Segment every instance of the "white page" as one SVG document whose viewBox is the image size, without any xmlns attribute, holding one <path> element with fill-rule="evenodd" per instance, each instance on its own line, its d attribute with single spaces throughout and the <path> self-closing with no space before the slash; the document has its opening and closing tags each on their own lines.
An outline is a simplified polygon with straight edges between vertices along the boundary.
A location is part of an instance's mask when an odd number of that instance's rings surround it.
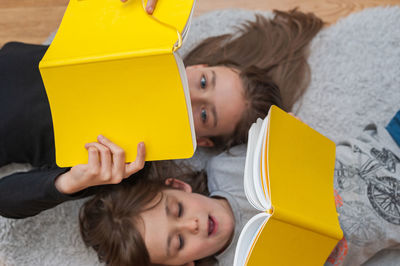
<svg viewBox="0 0 400 266">
<path fill-rule="evenodd" d="M 270 202 L 269 200 L 264 193 L 263 188 L 262 180 L 260 176 L 261 172 L 261 165 L 262 147 L 264 140 L 266 136 L 266 130 L 268 123 L 268 118 L 266 117 L 263 121 L 262 127 L 261 128 L 261 132 L 258 137 L 257 143 L 254 151 L 253 172 L 253 178 L 254 190 L 256 191 L 256 195 L 261 205 L 263 211 L 268 210 L 270 207 Z"/>
<path fill-rule="evenodd" d="M 196 4 L 196 0 L 194 0 L 193 3 L 192 7 L 191 12 L 184 28 L 181 34 L 182 38 L 182 43 L 186 40 L 188 33 L 190 29 L 192 19 L 194 10 Z"/>
<path fill-rule="evenodd" d="M 258 137 L 262 128 L 263 120 L 259 118 L 256 122 L 252 124 L 248 134 L 248 138 L 246 158 L 244 173 L 244 188 L 245 194 L 248 200 L 253 207 L 259 210 L 263 210 L 262 203 L 258 199 L 254 184 L 253 177 L 254 151 L 257 143 Z"/>
<path fill-rule="evenodd" d="M 182 59 L 178 53 L 174 52 L 173 54 L 178 67 L 182 84 L 184 89 L 184 93 L 186 102 L 187 112 L 191 130 L 193 149 L 195 151 L 197 147 L 197 141 L 196 137 L 194 124 L 193 113 L 191 104 L 190 93 L 188 82 L 186 74 L 186 70 Z"/>
<path fill-rule="evenodd" d="M 248 255 L 251 251 L 252 243 L 257 240 L 257 236 L 259 236 L 259 232 L 262 231 L 270 216 L 270 215 L 264 212 L 254 216 L 247 222 L 242 231 L 239 237 L 237 246 L 236 247 L 234 261 L 233 266 L 244 266 Z"/>
<path fill-rule="evenodd" d="M 271 204 L 272 198 L 271 200 L 270 182 L 268 169 L 268 159 L 267 161 L 268 156 L 267 151 L 268 153 L 269 138 L 266 137 L 267 133 L 269 129 L 269 121 L 266 121 L 265 126 L 266 127 L 261 130 L 264 130 L 265 134 L 262 145 L 262 156 L 261 154 L 263 164 L 262 165 L 262 177 L 264 184 L 264 188 L 267 194 L 267 208 L 269 209 L 271 208 Z M 269 120 L 269 115 L 265 118 Z"/>
</svg>

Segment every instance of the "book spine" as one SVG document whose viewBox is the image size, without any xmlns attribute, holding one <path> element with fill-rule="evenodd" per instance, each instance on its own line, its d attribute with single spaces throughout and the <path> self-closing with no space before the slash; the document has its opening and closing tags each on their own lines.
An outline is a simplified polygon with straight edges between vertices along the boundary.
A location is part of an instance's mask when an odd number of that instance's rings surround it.
<svg viewBox="0 0 400 266">
<path fill-rule="evenodd" d="M 323 235 L 325 235 L 328 237 L 339 240 L 343 238 L 343 232 L 334 226 L 329 226 L 329 223 L 324 223 L 323 219 L 319 220 L 313 220 L 286 210 L 278 207 L 274 207 L 274 211 L 272 217 L 273 218 L 292 225 Z"/>
<path fill-rule="evenodd" d="M 172 53 L 171 48 L 170 50 L 164 49 L 152 49 L 148 50 L 144 50 L 128 52 L 113 54 L 100 56 L 96 56 L 83 58 L 73 58 L 61 60 L 42 60 L 39 65 L 39 69 L 47 68 L 63 66 L 69 65 L 88 64 L 92 63 L 108 61 L 117 60 L 125 60 L 130 58 L 137 57 L 155 56 L 168 53 Z M 51 49 L 51 47 L 48 48 Z"/>
</svg>

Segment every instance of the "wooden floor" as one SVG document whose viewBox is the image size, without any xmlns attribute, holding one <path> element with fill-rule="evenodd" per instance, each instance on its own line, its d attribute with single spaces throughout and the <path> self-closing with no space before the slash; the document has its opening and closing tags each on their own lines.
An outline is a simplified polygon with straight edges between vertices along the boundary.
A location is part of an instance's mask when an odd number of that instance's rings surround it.
<svg viewBox="0 0 400 266">
<path fill-rule="evenodd" d="M 58 27 L 69 0 L 0 0 L 0 46 L 9 41 L 20 41 L 32 43 L 42 43 L 48 36 L 53 31 Z M 313 12 L 329 23 L 333 23 L 340 18 L 352 13 L 368 7 L 395 5 L 400 6 L 400 0 L 197 0 L 196 4 L 195 15 L 199 15 L 212 10 L 227 8 L 241 8 L 257 10 L 270 10 L 274 9 L 287 10 L 298 6 L 302 11 Z"/>
</svg>

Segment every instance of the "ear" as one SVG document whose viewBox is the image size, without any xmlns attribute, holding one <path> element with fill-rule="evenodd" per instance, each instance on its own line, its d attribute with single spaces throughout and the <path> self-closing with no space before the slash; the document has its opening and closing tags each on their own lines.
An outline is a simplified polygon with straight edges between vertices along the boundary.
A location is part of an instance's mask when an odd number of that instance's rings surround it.
<svg viewBox="0 0 400 266">
<path fill-rule="evenodd" d="M 210 138 L 206 137 L 199 137 L 198 136 L 197 141 L 198 146 L 205 147 L 214 147 L 214 143 Z"/>
<path fill-rule="evenodd" d="M 184 191 L 190 193 L 192 192 L 192 190 L 191 186 L 187 183 L 178 179 L 173 178 L 169 178 L 165 180 L 165 183 L 166 185 L 176 189 Z"/>
</svg>

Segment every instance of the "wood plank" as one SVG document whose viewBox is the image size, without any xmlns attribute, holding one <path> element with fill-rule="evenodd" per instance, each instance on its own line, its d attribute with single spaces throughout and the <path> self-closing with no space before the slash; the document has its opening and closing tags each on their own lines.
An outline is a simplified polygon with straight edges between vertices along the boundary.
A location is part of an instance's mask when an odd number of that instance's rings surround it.
<svg viewBox="0 0 400 266">
<path fill-rule="evenodd" d="M 195 15 L 199 15 L 212 10 L 228 8 L 244 8 L 254 10 L 271 10 L 275 9 L 282 10 L 289 10 L 299 6 L 299 10 L 306 12 L 313 12 L 324 20 L 330 24 L 336 22 L 339 18 L 344 17 L 354 12 L 360 11 L 365 8 L 370 7 L 393 5 L 400 5 L 400 0 L 231 0 L 227 1 L 205 0 L 198 0 Z"/>
<path fill-rule="evenodd" d="M 60 22 L 65 11 L 65 6 L 55 6 L 51 7 L 44 7 L 10 8 L 0 9 L 0 46 L 9 41 L 18 41 L 32 43 L 43 43 L 52 31 L 56 30 Z"/>
<path fill-rule="evenodd" d="M 40 43 L 44 42 L 51 32 L 57 29 L 69 0 L 0 0 L 0 46 L 9 41 L 19 41 L 31 43 Z M 270 10 L 274 9 L 287 10 L 297 7 L 304 12 L 313 12 L 329 23 L 333 23 L 340 18 L 368 7 L 392 5 L 400 5 L 400 0 L 197 0 L 195 11 L 195 16 L 214 10 L 229 8 L 242 8 L 254 10 Z"/>
<path fill-rule="evenodd" d="M 68 4 L 69 0 L 1 0 L 0 3 L 0 9 L 7 8 L 15 8 L 19 7 L 23 8 L 36 7 L 50 7 L 61 6 L 65 6 Z"/>
</svg>

